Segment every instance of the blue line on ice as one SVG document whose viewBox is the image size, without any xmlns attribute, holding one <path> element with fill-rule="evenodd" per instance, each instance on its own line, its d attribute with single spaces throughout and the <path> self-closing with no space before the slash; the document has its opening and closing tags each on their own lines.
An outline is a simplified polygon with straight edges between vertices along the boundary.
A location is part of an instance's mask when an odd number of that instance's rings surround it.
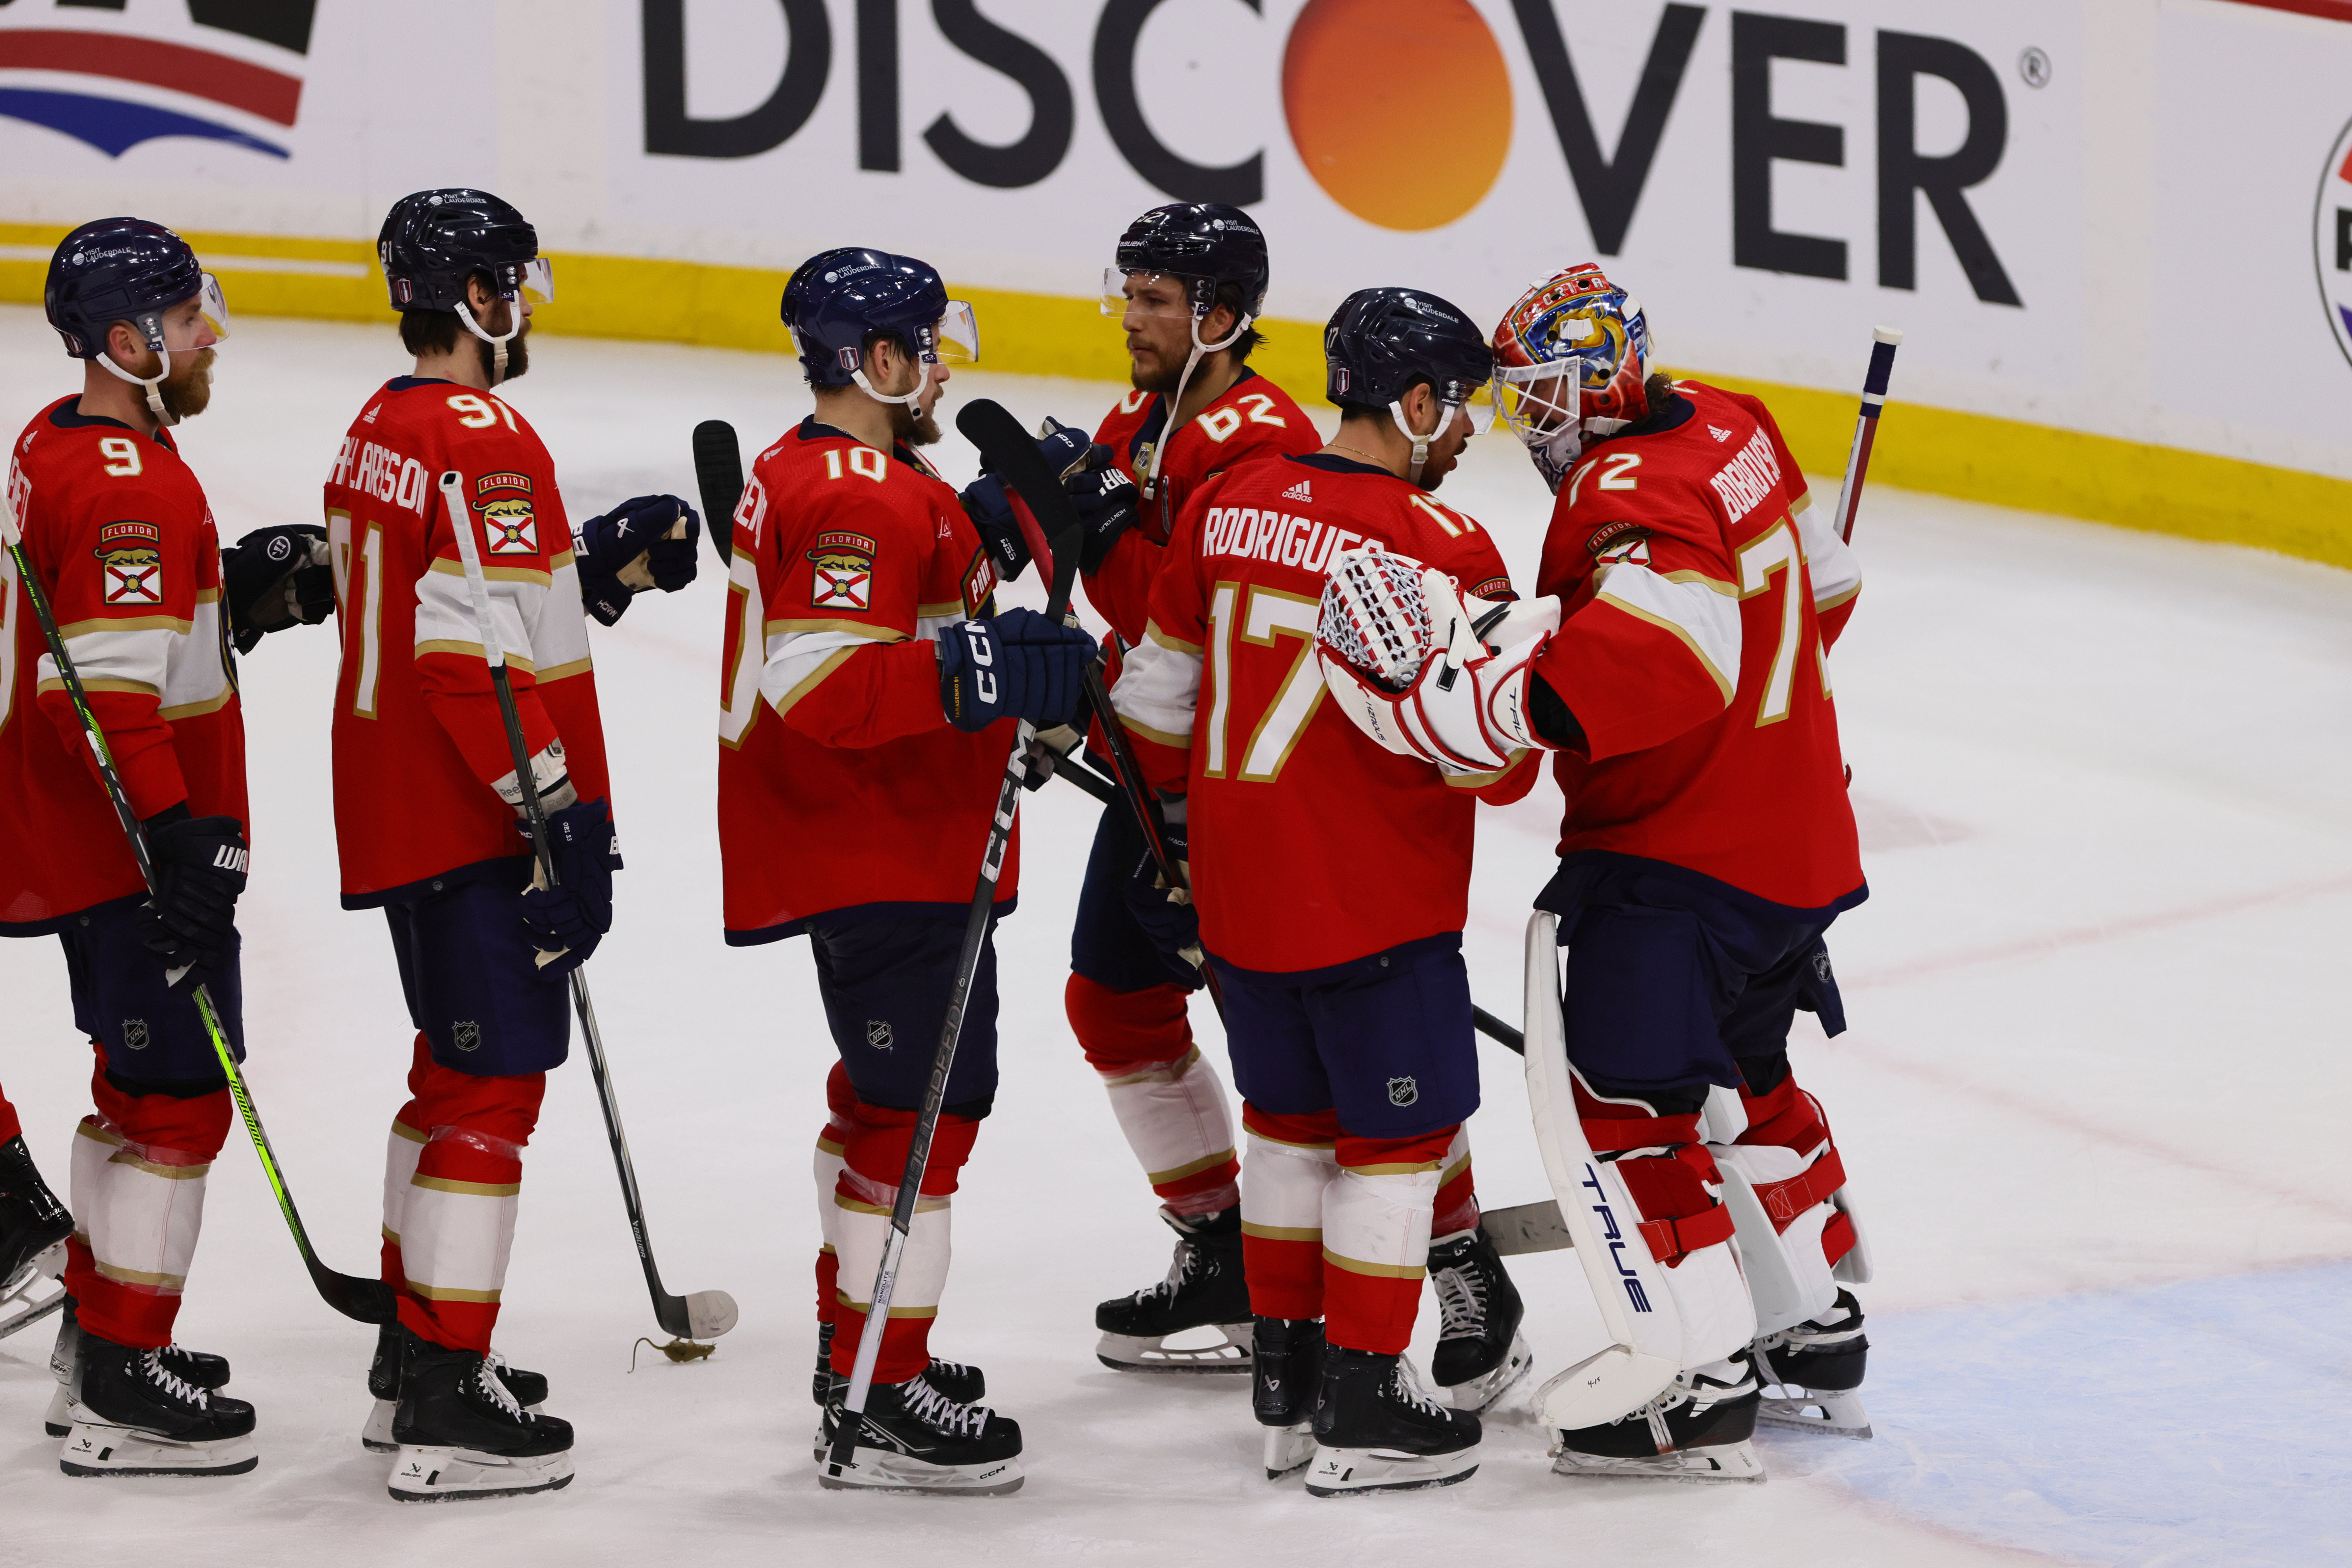
<svg viewBox="0 0 2352 1568">
<path fill-rule="evenodd" d="M 2343 1413 L 2352 1388 L 2352 1264 L 2342 1263 L 1994 1307 L 1964 1307 L 1871 1320 L 1872 1358 L 1864 1395 L 1878 1437 L 1871 1444 L 1773 1441 L 1769 1459 L 1777 1467 L 1797 1458 L 1816 1474 L 1834 1476 L 1863 1495 L 1985 1541 L 2101 1563 L 2248 1567 L 2352 1562 L 2352 1447 Z"/>
</svg>

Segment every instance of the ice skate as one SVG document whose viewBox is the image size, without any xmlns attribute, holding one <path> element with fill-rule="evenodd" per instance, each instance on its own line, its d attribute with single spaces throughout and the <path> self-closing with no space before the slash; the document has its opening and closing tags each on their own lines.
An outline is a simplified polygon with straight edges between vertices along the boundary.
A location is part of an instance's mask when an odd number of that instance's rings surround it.
<svg viewBox="0 0 2352 1568">
<path fill-rule="evenodd" d="M 0 1144 L 0 1338 L 5 1338 L 59 1309 L 65 1298 L 61 1279 L 66 1265 L 66 1242 L 74 1230 L 72 1218 L 41 1178 L 20 1135 Z"/>
<path fill-rule="evenodd" d="M 1476 1472 L 1482 1429 L 1476 1415 L 1442 1407 L 1422 1392 L 1402 1356 L 1329 1346 L 1325 1350 L 1320 1392 L 1311 1426 L 1316 1446 L 1305 1479 L 1307 1492 L 1318 1497 L 1428 1489 L 1456 1484 Z"/>
<path fill-rule="evenodd" d="M 1325 1346 L 1322 1323 L 1317 1320 L 1256 1319 L 1253 1344 L 1253 1414 L 1263 1429 L 1263 1462 L 1268 1480 L 1278 1479 L 1309 1462 L 1316 1450 L 1311 1421 L 1320 1389 Z"/>
<path fill-rule="evenodd" d="M 1114 1370 L 1197 1373 L 1245 1373 L 1250 1370 L 1253 1321 L 1243 1268 L 1240 1210 L 1237 1205 L 1207 1215 L 1180 1216 L 1161 1212 L 1180 1238 L 1166 1279 L 1132 1295 L 1104 1302 L 1097 1310 L 1097 1360 Z M 1222 1337 L 1222 1343 L 1189 1349 L 1171 1347 L 1166 1341 L 1199 1329 L 1214 1329 Z"/>
<path fill-rule="evenodd" d="M 1438 1296 L 1442 1316 L 1440 1338 L 1432 1360 L 1432 1380 L 1448 1392 L 1454 1409 L 1484 1412 L 1532 1370 L 1532 1352 L 1517 1331 L 1524 1315 L 1523 1304 L 1491 1239 L 1483 1229 L 1474 1229 L 1431 1247 L 1427 1275 Z"/>
<path fill-rule="evenodd" d="M 392 1435 L 398 1410 L 400 1365 L 399 1331 L 395 1326 L 382 1326 L 366 1382 L 374 1402 L 361 1437 L 363 1447 L 373 1452 L 394 1453 L 401 1447 Z M 539 1415 L 548 1395 L 548 1382 L 543 1374 L 511 1367 L 502 1356 L 494 1352 L 488 1357 L 494 1373 L 528 1414 Z"/>
<path fill-rule="evenodd" d="M 62 1318 L 50 1357 L 50 1369 L 58 1384 L 43 1421 L 47 1436 L 63 1439 L 71 1429 L 72 1388 L 82 1340 L 74 1300 L 68 1294 L 61 1301 Z M 226 1387 L 231 1379 L 231 1369 L 226 1357 L 188 1349 L 173 1343 L 157 1352 L 163 1368 L 197 1389 L 209 1392 Z"/>
<path fill-rule="evenodd" d="M 1857 1392 L 1864 1375 L 1868 1342 L 1863 1331 L 1864 1316 L 1852 1291 L 1841 1289 L 1833 1307 L 1819 1318 L 1759 1339 L 1754 1347 L 1758 1375 L 1768 1390 L 1757 1415 L 1759 1425 L 1856 1439 L 1870 1439 L 1874 1433 Z"/>
<path fill-rule="evenodd" d="M 255 1469 L 258 1458 L 251 1437 L 256 1419 L 250 1404 L 195 1385 L 175 1373 L 166 1352 L 120 1345 L 84 1332 L 80 1337 L 68 1412 L 68 1428 L 60 1456 L 60 1468 L 67 1476 L 204 1476 L 241 1474 Z"/>
<path fill-rule="evenodd" d="M 820 1435 L 819 1483 L 830 1489 L 867 1489 L 979 1496 L 1004 1496 L 1019 1489 L 1025 1479 L 1018 1460 L 1023 1443 L 1018 1424 L 985 1406 L 955 1401 L 933 1385 L 927 1372 L 898 1384 L 872 1384 L 859 1423 L 851 1462 L 838 1476 L 832 1472 L 828 1453 L 845 1418 L 845 1378 L 827 1405 Z"/>
<path fill-rule="evenodd" d="M 1761 1393 L 1744 1350 L 1727 1360 L 1679 1373 L 1674 1386 L 1639 1409 L 1610 1424 L 1556 1433 L 1553 1470 L 1563 1475 L 1633 1477 L 1696 1482 L 1764 1482 L 1766 1474 L 1750 1441 Z"/>
<path fill-rule="evenodd" d="M 387 1488 L 394 1500 L 410 1502 L 509 1496 L 561 1489 L 572 1479 L 572 1431 L 567 1421 L 526 1411 L 489 1356 L 433 1343 L 400 1328 L 400 1397 L 392 1434 L 397 1450 Z"/>
</svg>

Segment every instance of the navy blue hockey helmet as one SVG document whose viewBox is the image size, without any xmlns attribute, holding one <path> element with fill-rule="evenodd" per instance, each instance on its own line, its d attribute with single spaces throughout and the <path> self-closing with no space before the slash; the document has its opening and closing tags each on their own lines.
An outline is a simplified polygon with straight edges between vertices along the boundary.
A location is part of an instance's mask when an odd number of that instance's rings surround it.
<svg viewBox="0 0 2352 1568">
<path fill-rule="evenodd" d="M 1219 284 L 1236 285 L 1241 297 L 1241 315 L 1254 320 L 1259 313 L 1271 279 L 1265 239 L 1253 219 L 1242 208 L 1220 203 L 1181 203 L 1160 205 L 1141 215 L 1129 226 L 1118 243 L 1114 266 L 1107 270 L 1104 286 L 1104 313 L 1118 316 L 1127 309 L 1122 279 L 1129 274 L 1160 273 L 1186 279 L 1193 314 L 1204 317 L 1214 305 Z"/>
<path fill-rule="evenodd" d="M 551 267 L 540 254 L 536 230 L 513 205 L 487 192 L 466 188 L 443 188 L 415 193 L 394 204 L 379 233 L 378 250 L 392 308 L 398 310 L 457 311 L 465 301 L 468 278 L 486 275 L 495 294 L 513 301 L 527 289 L 539 302 L 552 300 Z"/>
<path fill-rule="evenodd" d="M 47 274 L 44 295 L 47 321 L 62 337 L 68 356 L 88 360 L 103 354 L 111 323 L 131 321 L 150 349 L 163 351 L 161 314 L 173 306 L 202 295 L 205 316 L 217 335 L 227 336 L 227 312 L 216 280 L 203 270 L 194 251 L 181 237 L 160 225 L 128 216 L 95 220 L 73 230 L 57 246 Z"/>
<path fill-rule="evenodd" d="M 1384 287 L 1359 290 L 1343 300 L 1326 327 L 1327 395 L 1332 402 L 1385 407 L 1402 399 L 1414 380 L 1426 377 L 1444 404 L 1471 405 L 1493 374 L 1494 356 L 1480 331 L 1465 313 L 1436 295 L 1410 288 Z"/>
<path fill-rule="evenodd" d="M 938 270 L 919 259 L 865 247 L 842 247 L 817 253 L 793 272 L 782 294 L 780 311 L 812 384 L 822 387 L 864 386 L 863 355 L 877 334 L 894 335 L 911 353 L 927 362 L 973 363 L 979 358 L 976 322 L 969 304 L 950 300 Z"/>
</svg>

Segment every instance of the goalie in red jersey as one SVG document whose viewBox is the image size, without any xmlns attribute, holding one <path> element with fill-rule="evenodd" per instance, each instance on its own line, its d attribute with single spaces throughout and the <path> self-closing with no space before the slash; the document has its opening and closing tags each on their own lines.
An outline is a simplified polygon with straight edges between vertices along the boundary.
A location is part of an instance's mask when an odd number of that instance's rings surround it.
<svg viewBox="0 0 2352 1568">
<path fill-rule="evenodd" d="M 1496 331 L 1496 399 L 1557 495 L 1534 604 L 1502 607 L 1433 574 L 1338 574 L 1325 597 L 1331 623 L 1389 628 L 1390 662 L 1327 637 L 1320 654 L 1341 708 L 1383 746 L 1451 768 L 1491 765 L 1529 745 L 1550 749 L 1567 804 L 1558 873 L 1538 897 L 1567 952 L 1561 1018 L 1531 1020 L 1529 1047 L 1562 1038 L 1580 1130 L 1603 1183 L 1637 1208 L 1665 1300 L 1640 1312 L 1678 1326 L 1657 1344 L 1636 1324 L 1632 1350 L 1660 1352 L 1657 1384 L 1592 1423 L 1558 1423 L 1561 1472 L 1744 1479 L 1762 1475 L 1748 1436 L 1758 1419 L 1867 1436 L 1857 1397 L 1866 1351 L 1858 1303 L 1841 1282 L 1867 1283 L 1869 1266 L 1844 1194 L 1844 1171 L 1819 1106 L 1790 1077 L 1786 1040 L 1796 1008 L 1814 1011 L 1831 1035 L 1844 1026 L 1822 932 L 1866 895 L 1843 779 L 1827 658 L 1860 588 L 1853 555 L 1817 513 L 1772 417 L 1758 399 L 1654 374 L 1641 305 L 1590 265 L 1559 274 L 1517 302 Z"/>
<path fill-rule="evenodd" d="M 1429 1401 L 1402 1364 L 1424 1275 L 1443 1266 L 1432 1241 L 1439 1198 L 1478 1093 L 1473 1015 L 1462 951 L 1475 802 L 1516 800 L 1534 783 L 1534 759 L 1523 753 L 1442 776 L 1384 752 L 1325 709 L 1323 685 L 1308 660 L 1325 572 L 1358 546 L 1430 558 L 1490 596 L 1511 595 L 1502 558 L 1479 525 L 1431 498 L 1469 437 L 1493 362 L 1478 330 L 1446 301 L 1412 289 L 1373 289 L 1349 297 L 1327 329 L 1328 394 L 1344 413 L 1339 434 L 1319 452 L 1255 464 L 1211 480 L 1187 508 L 1171 562 L 1153 587 L 1150 626 L 1122 673 L 1114 699 L 1154 786 L 1171 795 L 1171 848 L 1190 853 L 1201 942 L 1220 981 L 1248 1142 L 1240 1225 L 1255 1331 L 1255 1405 L 1270 1475 L 1307 1465 L 1315 1494 L 1444 1486 L 1477 1467 L 1480 1405 L 1528 1368 L 1516 1298 L 1493 1303 L 1499 1338 L 1486 1368 L 1457 1387 L 1452 1410 Z M 1445 1242 L 1465 1253 L 1485 1244 L 1474 1228 Z M 1163 897 L 1153 920 L 1174 926 L 1181 915 Z M 1510 1289 L 1489 1253 L 1482 1277 Z"/>
</svg>

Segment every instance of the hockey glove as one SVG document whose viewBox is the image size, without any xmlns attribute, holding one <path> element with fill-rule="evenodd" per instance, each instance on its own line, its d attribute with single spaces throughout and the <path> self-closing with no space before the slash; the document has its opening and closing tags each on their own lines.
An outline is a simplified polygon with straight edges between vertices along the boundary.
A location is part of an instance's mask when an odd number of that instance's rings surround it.
<svg viewBox="0 0 2352 1568">
<path fill-rule="evenodd" d="M 227 816 L 192 817 L 184 801 L 146 820 L 144 826 L 156 887 L 139 917 L 142 943 L 165 967 L 173 991 L 185 993 L 218 972 L 235 948 L 234 909 L 247 881 L 248 852 L 237 820 Z"/>
<path fill-rule="evenodd" d="M 1392 752 L 1431 762 L 1449 775 L 1487 773 L 1505 767 L 1519 750 L 1556 745 L 1538 732 L 1528 708 L 1532 667 L 1559 626 L 1559 602 L 1550 596 L 1526 604 L 1470 598 L 1444 573 L 1401 555 L 1370 548 L 1344 552 L 1335 562 L 1323 593 L 1316 648 L 1326 683 L 1341 711 L 1375 742 Z"/>
<path fill-rule="evenodd" d="M 1147 846 L 1123 890 L 1128 908 L 1157 948 L 1198 966 L 1202 962 L 1197 914 L 1188 887 L 1171 887 L 1160 872 L 1158 862 Z M 1162 847 L 1186 882 L 1190 882 L 1189 848 L 1183 798 L 1163 803 Z"/>
<path fill-rule="evenodd" d="M 334 611 L 335 599 L 327 531 L 314 525 L 282 525 L 251 531 L 222 552 L 223 585 L 233 641 L 239 654 L 251 652 L 264 635 L 294 626 L 320 624 Z"/>
<path fill-rule="evenodd" d="M 972 733 L 1003 718 L 1027 719 L 1043 730 L 1071 721 L 1084 700 L 1084 674 L 1097 654 L 1097 644 L 1086 631 L 1062 625 L 1035 610 L 1015 607 L 995 616 L 951 624 L 940 630 L 937 646 L 942 710 L 949 721 L 961 731 Z"/>
<path fill-rule="evenodd" d="M 605 514 L 586 520 L 574 531 L 584 608 L 603 625 L 613 626 L 625 611 L 635 593 L 650 588 L 674 593 L 694 580 L 698 566 L 696 541 L 700 527 L 698 516 L 688 503 L 671 495 L 635 497 Z"/>
<path fill-rule="evenodd" d="M 1024 788 L 1034 793 L 1051 779 L 1057 768 L 1087 738 L 1075 722 L 1041 730 L 1032 740 L 1029 754 L 1024 761 Z"/>
<path fill-rule="evenodd" d="M 612 921 L 612 874 L 621 865 L 616 836 L 604 798 L 558 810 L 547 818 L 549 846 L 559 885 L 547 887 L 543 870 L 535 869 L 532 886 L 522 892 L 523 923 L 531 944 L 539 952 L 537 974 L 540 979 L 556 979 L 579 967 L 594 950 Z M 520 827 L 528 839 L 528 823 Z"/>
<path fill-rule="evenodd" d="M 1080 563 L 1082 572 L 1091 574 L 1098 571 L 1118 537 L 1138 521 L 1139 488 L 1127 473 L 1112 464 L 1110 447 L 1097 445 L 1090 449 L 1087 469 L 1064 477 L 1063 488 L 1072 500 L 1084 530 Z"/>
</svg>

